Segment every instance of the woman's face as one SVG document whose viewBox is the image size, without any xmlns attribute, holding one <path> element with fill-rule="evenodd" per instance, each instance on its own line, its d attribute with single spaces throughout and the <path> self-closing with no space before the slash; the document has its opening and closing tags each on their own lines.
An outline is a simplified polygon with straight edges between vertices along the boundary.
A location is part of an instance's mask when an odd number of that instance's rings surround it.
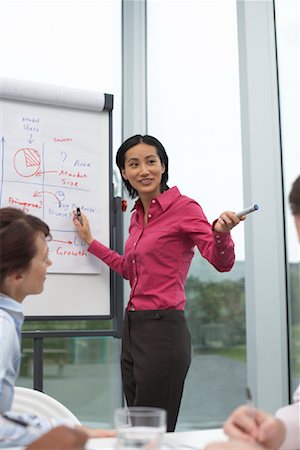
<svg viewBox="0 0 300 450">
<path fill-rule="evenodd" d="M 140 198 L 150 197 L 152 198 L 157 197 L 160 193 L 160 188 L 162 176 L 165 170 L 165 168 L 160 159 L 154 146 L 143 143 L 140 143 L 127 150 L 125 157 L 124 169 L 122 171 L 122 175 L 124 179 L 128 180 L 132 187 L 137 191 Z"/>
<path fill-rule="evenodd" d="M 20 275 L 22 278 L 19 285 L 19 299 L 22 300 L 28 295 L 32 295 L 42 293 L 44 286 L 44 281 L 45 283 L 47 269 L 52 263 L 48 256 L 48 246 L 45 237 L 42 233 L 39 233 L 36 238 L 36 243 L 35 243 L 37 251 L 35 255 L 31 261 L 29 268 L 21 273 Z"/>
</svg>

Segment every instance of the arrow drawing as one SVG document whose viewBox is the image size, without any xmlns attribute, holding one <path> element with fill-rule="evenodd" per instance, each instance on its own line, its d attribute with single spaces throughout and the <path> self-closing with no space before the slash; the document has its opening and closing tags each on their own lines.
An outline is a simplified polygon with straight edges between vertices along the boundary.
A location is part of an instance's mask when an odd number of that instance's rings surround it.
<svg viewBox="0 0 300 450">
<path fill-rule="evenodd" d="M 35 191 L 33 195 L 33 197 L 41 197 L 45 194 L 49 194 L 53 196 L 54 196 L 57 201 L 59 205 L 59 207 L 61 206 L 61 202 L 59 198 L 53 193 L 49 191 Z"/>
</svg>

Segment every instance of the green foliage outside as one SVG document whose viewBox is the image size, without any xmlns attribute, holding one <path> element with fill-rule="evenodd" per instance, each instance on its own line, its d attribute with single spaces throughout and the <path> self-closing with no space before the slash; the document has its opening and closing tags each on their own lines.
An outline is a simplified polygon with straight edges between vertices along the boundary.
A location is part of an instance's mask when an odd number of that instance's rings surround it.
<svg viewBox="0 0 300 450">
<path fill-rule="evenodd" d="M 186 288 L 187 299 L 186 312 L 188 324 L 192 337 L 193 350 L 197 353 L 217 353 L 236 360 L 246 362 L 246 333 L 245 310 L 245 283 L 244 278 L 236 281 L 231 280 L 203 282 L 193 275 L 187 279 Z M 291 371 L 297 379 L 300 375 L 300 283 L 299 264 L 289 264 L 289 289 L 290 293 L 289 310 L 290 336 L 290 351 Z"/>
<path fill-rule="evenodd" d="M 87 361 L 91 363 L 97 363 L 105 357 L 108 362 L 110 358 L 108 354 L 109 338 L 103 337 L 51 337 L 43 338 L 44 362 L 50 362 L 62 366 L 67 363 L 71 364 L 76 362 L 80 359 L 81 362 Z M 42 321 L 24 321 L 23 331 L 67 331 L 98 331 L 111 330 L 113 325 L 111 320 L 87 320 L 53 321 L 46 320 Z M 30 375 L 33 358 L 33 338 L 22 338 L 22 353 L 21 374 L 24 376 Z"/>
<path fill-rule="evenodd" d="M 245 346 L 246 338 L 245 315 L 245 292 L 244 279 L 236 281 L 226 280 L 219 282 L 202 282 L 197 277 L 192 276 L 188 278 L 186 285 L 187 302 L 186 309 L 186 315 L 189 327 L 192 337 L 194 350 L 199 351 L 216 348 L 236 346 Z"/>
</svg>

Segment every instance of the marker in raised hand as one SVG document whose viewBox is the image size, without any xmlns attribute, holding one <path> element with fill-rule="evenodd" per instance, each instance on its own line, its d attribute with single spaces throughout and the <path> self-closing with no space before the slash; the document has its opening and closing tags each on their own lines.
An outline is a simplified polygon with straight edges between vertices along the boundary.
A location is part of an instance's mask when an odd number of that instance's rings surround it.
<svg viewBox="0 0 300 450">
<path fill-rule="evenodd" d="M 255 211 L 259 209 L 259 206 L 256 204 L 254 204 L 254 205 L 243 210 L 237 213 L 236 216 L 240 218 L 241 217 Z"/>
<path fill-rule="evenodd" d="M 246 396 L 247 404 L 249 408 L 251 416 L 252 416 L 253 420 L 255 420 L 255 408 L 251 392 L 249 387 L 246 387 Z"/>
<path fill-rule="evenodd" d="M 76 209 L 77 214 L 77 218 L 81 225 L 83 225 L 81 213 L 81 211 L 79 207 Z"/>
</svg>

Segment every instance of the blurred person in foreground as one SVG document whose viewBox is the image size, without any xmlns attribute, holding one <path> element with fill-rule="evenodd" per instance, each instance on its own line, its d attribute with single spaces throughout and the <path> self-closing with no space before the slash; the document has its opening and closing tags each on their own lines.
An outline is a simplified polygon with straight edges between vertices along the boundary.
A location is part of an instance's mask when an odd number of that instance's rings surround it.
<svg viewBox="0 0 300 450">
<path fill-rule="evenodd" d="M 247 405 L 240 406 L 229 416 L 224 425 L 224 431 L 229 437 L 229 441 L 222 443 L 213 443 L 207 446 L 204 450 L 278 450 L 300 450 L 300 383 L 294 394 L 293 399 L 294 403 L 281 408 L 276 412 L 275 416 L 256 409 L 254 415 Z M 300 176 L 298 176 L 292 185 L 289 197 L 289 202 L 291 211 L 294 217 L 299 242 L 300 244 Z"/>
<path fill-rule="evenodd" d="M 85 445 L 88 439 L 88 434 L 82 430 L 77 428 L 70 428 L 66 426 L 61 426 L 54 428 L 50 431 L 35 441 L 26 448 L 26 450 L 85 450 Z"/>
</svg>

